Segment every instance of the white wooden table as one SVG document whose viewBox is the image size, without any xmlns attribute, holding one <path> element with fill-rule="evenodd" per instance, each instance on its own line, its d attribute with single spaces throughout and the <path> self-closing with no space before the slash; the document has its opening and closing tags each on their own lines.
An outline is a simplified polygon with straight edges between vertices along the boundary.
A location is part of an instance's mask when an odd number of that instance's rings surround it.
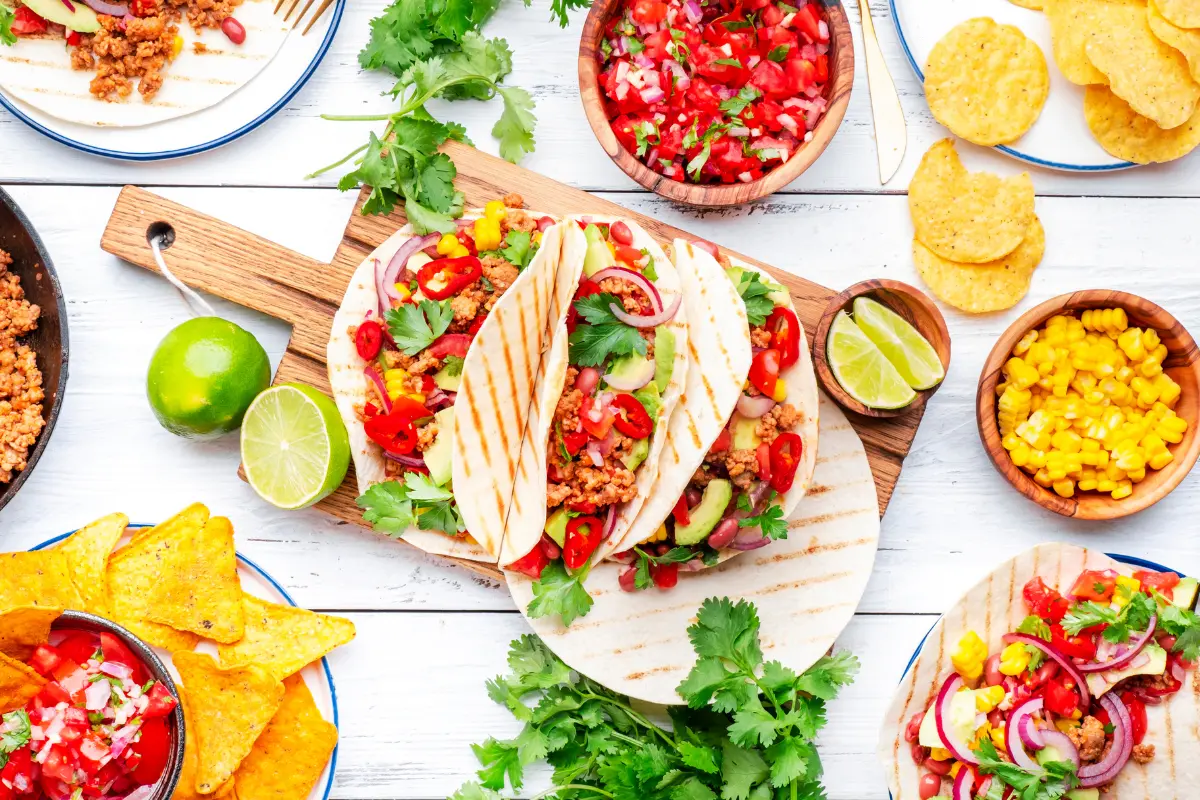
<svg viewBox="0 0 1200 800">
<path fill-rule="evenodd" d="M 198 499 L 234 521 L 240 550 L 266 568 L 306 607 L 347 614 L 358 624 L 358 640 L 332 657 L 342 709 L 342 745 L 335 795 L 338 800 L 446 797 L 477 768 L 468 744 L 517 730 L 509 715 L 487 699 L 483 681 L 503 670 L 508 641 L 527 630 L 504 589 L 353 526 L 336 524 L 316 512 L 283 513 L 266 506 L 236 477 L 237 437 L 199 445 L 175 438 L 156 425 L 145 398 L 146 365 L 159 338 L 188 315 L 172 289 L 159 277 L 119 262 L 98 249 L 101 232 L 122 183 L 138 183 L 317 258 L 330 258 L 355 197 L 333 189 L 337 176 L 306 183 L 302 176 L 366 141 L 366 127 L 320 121 L 320 113 L 369 113 L 390 108 L 379 94 L 391 81 L 359 72 L 356 56 L 385 0 L 352 0 L 333 49 L 311 82 L 279 117 L 229 148 L 184 161 L 140 166 L 96 160 L 55 145 L 0 112 L 0 181 L 30 216 L 52 253 L 67 294 L 72 350 L 67 396 L 56 433 L 35 474 L 0 517 L 0 548 L 25 548 L 114 510 L 140 521 L 156 521 Z M 879 720 L 913 648 L 939 612 L 996 562 L 1039 542 L 1060 539 L 1155 559 L 1184 571 L 1200 572 L 1200 544 L 1193 534 L 1200 507 L 1197 482 L 1189 478 L 1169 499 L 1135 518 L 1110 524 L 1071 523 L 1041 510 L 1016 494 L 991 467 L 978 441 L 973 404 L 980 367 L 996 336 L 1024 309 L 1057 294 L 1080 288 L 1117 288 L 1137 292 L 1166 306 L 1195 332 L 1200 332 L 1200 155 L 1173 165 L 1094 178 L 1037 171 L 1038 211 L 1048 232 L 1048 250 L 1029 296 L 1012 312 L 975 318 L 946 310 L 955 352 L 946 384 L 929 408 L 885 519 L 875 575 L 855 619 L 839 642 L 864 662 L 859 681 L 833 705 L 822 747 L 831 799 L 879 800 L 887 795 L 873 752 Z M 538 149 L 525 166 L 649 213 L 834 288 L 881 275 L 919 284 L 910 259 L 911 230 L 904 191 L 924 150 L 945 133 L 933 121 L 899 48 L 884 0 L 874 0 L 877 24 L 911 126 L 908 154 L 899 176 L 885 189 L 878 185 L 866 84 L 861 65 L 850 112 L 826 156 L 787 191 L 751 208 L 721 213 L 690 214 L 641 191 L 606 159 L 590 132 L 578 101 L 575 60 L 581 15 L 568 33 L 548 22 L 548 0 L 535 0 L 533 10 L 509 0 L 488 31 L 508 38 L 516 56 L 512 82 L 530 89 L 537 99 Z M 277 362 L 289 333 L 281 324 L 220 302 L 217 309 L 256 333 Z M 435 109 L 467 124 L 476 143 L 494 152 L 489 132 L 499 107 L 465 103 Z M 969 165 L 1009 173 L 1019 168 L 1005 157 L 963 145 Z"/>
</svg>

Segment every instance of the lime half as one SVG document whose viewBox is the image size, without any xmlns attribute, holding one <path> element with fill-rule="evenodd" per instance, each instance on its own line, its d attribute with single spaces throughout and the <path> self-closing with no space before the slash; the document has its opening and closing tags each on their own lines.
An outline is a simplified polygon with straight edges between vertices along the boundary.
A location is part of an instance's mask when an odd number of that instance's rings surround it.
<svg viewBox="0 0 1200 800">
<path fill-rule="evenodd" d="M 332 493 L 342 482 L 348 470 L 350 451 L 348 436 L 335 403 L 325 395 L 307 385 L 288 383 L 269 388 L 258 395 L 246 412 L 241 431 L 241 455 L 248 481 L 254 490 L 266 501 L 279 508 L 298 509 L 310 506 Z"/>
<path fill-rule="evenodd" d="M 932 345 L 909 323 L 889 308 L 868 297 L 860 296 L 853 302 L 853 317 L 856 324 L 883 353 L 909 385 L 916 390 L 925 390 L 937 385 L 943 380 L 945 373 L 941 361 Z"/>
<path fill-rule="evenodd" d="M 837 381 L 850 396 L 871 408 L 890 409 L 900 408 L 909 404 L 917 395 L 892 364 L 844 310 L 837 314 L 830 329 L 826 351 L 827 361 Z"/>
</svg>

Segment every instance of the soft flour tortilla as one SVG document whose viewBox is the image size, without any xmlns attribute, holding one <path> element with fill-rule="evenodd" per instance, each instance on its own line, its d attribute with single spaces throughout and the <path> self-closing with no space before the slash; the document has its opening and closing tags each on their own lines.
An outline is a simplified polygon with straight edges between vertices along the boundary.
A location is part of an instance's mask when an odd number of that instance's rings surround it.
<svg viewBox="0 0 1200 800">
<path fill-rule="evenodd" d="M 70 50 L 61 38 L 23 38 L 11 47 L 0 46 L 0 89 L 9 96 L 64 121 L 100 127 L 140 127 L 184 116 L 219 104 L 258 75 L 276 56 L 293 28 L 273 13 L 273 0 L 246 0 L 233 14 L 247 29 L 246 43 L 236 46 L 218 29 L 206 28 L 198 34 L 184 18 L 177 24 L 185 45 L 179 56 L 163 69 L 164 85 L 149 103 L 136 91 L 122 102 L 109 102 L 93 96 L 88 89 L 96 70 L 74 70 L 71 66 Z M 208 48 L 204 54 L 195 53 L 194 43 L 201 42 Z"/>
<path fill-rule="evenodd" d="M 368 383 L 363 371 L 367 364 L 358 354 L 351 331 L 365 319 L 368 312 L 378 315 L 378 301 L 375 286 L 375 263 L 389 261 L 414 234 L 409 225 L 394 234 L 363 261 L 352 277 L 341 305 L 334 318 L 327 353 L 328 371 L 333 395 L 348 432 L 360 495 L 372 485 L 388 480 L 382 451 L 367 435 L 357 413 L 368 399 Z M 500 529 L 475 523 L 474 516 L 488 508 L 492 493 L 484 494 L 479 487 L 470 487 L 471 503 L 459 503 L 474 541 L 412 527 L 402 535 L 404 540 L 431 554 L 496 563 L 500 548 Z M 542 245 L 530 266 L 526 268 L 497 304 L 508 302 L 518 305 L 534 288 L 546 273 L 554 275 L 560 256 L 560 225 L 555 225 L 545 232 Z M 487 425 L 486 443 L 510 440 L 519 444 L 524 424 L 511 414 Z M 464 399 L 464 392 L 456 396 L 454 468 L 452 485 L 461 491 L 459 455 L 464 450 L 458 444 L 480 438 L 462 434 L 460 409 L 473 408 L 476 404 Z M 482 342 L 491 342 L 495 331 L 497 315 L 493 309 L 468 353 L 464 368 L 471 363 Z M 488 452 L 484 443 L 473 451 L 477 455 Z M 463 217 L 469 220 L 480 216 L 474 212 Z M 505 497 L 500 507 L 506 507 L 509 500 Z"/>
<path fill-rule="evenodd" d="M 1048 586 L 1061 590 L 1085 569 L 1112 569 L 1128 577 L 1135 569 L 1095 551 L 1068 544 L 1044 544 L 1027 551 L 1005 563 L 973 587 L 933 627 L 896 692 L 881 729 L 878 750 L 893 800 L 917 800 L 920 771 L 911 758 L 909 744 L 904 741 L 904 730 L 912 715 L 929 709 L 946 677 L 954 670 L 950 657 L 962 636 L 973 629 L 994 653 L 1000 651 L 1003 635 L 1014 630 L 1027 615 L 1021 590 L 1032 577 L 1040 576 Z M 1194 797 L 1200 774 L 1200 743 L 1195 734 L 1200 718 L 1200 698 L 1196 693 L 1196 671 L 1188 671 L 1186 684 L 1164 704 L 1146 707 L 1148 726 L 1144 742 L 1156 747 L 1155 759 L 1145 766 L 1130 762 L 1119 775 L 1106 796 L 1123 800 L 1181 800 Z"/>
</svg>

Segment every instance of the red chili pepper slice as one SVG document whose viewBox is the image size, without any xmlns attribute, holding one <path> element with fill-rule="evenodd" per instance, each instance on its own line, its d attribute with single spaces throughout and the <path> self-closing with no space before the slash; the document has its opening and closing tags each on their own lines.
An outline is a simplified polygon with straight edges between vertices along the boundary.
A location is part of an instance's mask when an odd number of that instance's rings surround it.
<svg viewBox="0 0 1200 800">
<path fill-rule="evenodd" d="M 581 514 L 594 514 L 598 508 L 594 502 L 577 502 L 569 504 L 569 510 Z"/>
<path fill-rule="evenodd" d="M 681 495 L 672 512 L 673 517 L 676 523 L 680 525 L 686 525 L 690 524 L 690 515 L 686 495 Z"/>
<path fill-rule="evenodd" d="M 599 518 L 594 516 L 581 516 L 568 521 L 565 538 L 565 544 L 563 552 L 564 563 L 570 570 L 576 570 L 584 567 L 600 543 L 603 528 L 603 524 Z"/>
<path fill-rule="evenodd" d="M 780 365 L 781 369 L 790 367 L 798 362 L 800 353 L 800 337 L 802 333 L 800 324 L 795 314 L 789 309 L 783 306 L 778 306 L 766 320 L 766 328 L 771 334 L 771 347 L 779 351 Z"/>
<path fill-rule="evenodd" d="M 451 297 L 467 286 L 475 282 L 483 274 L 480 260 L 475 255 L 458 258 L 444 258 L 431 261 L 420 268 L 417 277 L 418 286 L 425 297 L 434 300 L 441 300 Z"/>
<path fill-rule="evenodd" d="M 368 419 L 375 417 L 380 413 L 380 409 L 372 402 L 368 402 L 364 404 L 363 412 L 364 416 Z"/>
<path fill-rule="evenodd" d="M 355 343 L 357 351 L 360 357 L 367 361 L 371 361 L 375 359 L 381 349 L 383 341 L 383 333 L 382 328 L 376 320 L 367 320 L 359 325 L 355 337 Z"/>
<path fill-rule="evenodd" d="M 617 394 L 610 405 L 618 411 L 614 419 L 614 424 L 620 432 L 632 438 L 639 439 L 648 437 L 653 431 L 654 423 L 643 405 L 633 396 L 629 394 Z"/>
<path fill-rule="evenodd" d="M 467 355 L 472 339 L 471 334 L 444 334 L 432 343 L 425 352 L 429 355 L 436 358 L 444 358 L 448 356 L 454 356 L 463 358 Z"/>
<path fill-rule="evenodd" d="M 782 494 L 791 489 L 803 451 L 803 443 L 798 434 L 787 432 L 779 435 L 771 444 L 770 451 L 771 485 L 774 490 Z"/>
<path fill-rule="evenodd" d="M 586 445 L 589 437 L 586 432 L 581 431 L 562 434 L 562 438 L 564 446 L 568 453 L 573 456 L 579 453 L 582 448 Z"/>
<path fill-rule="evenodd" d="M 528 555 L 509 565 L 508 569 L 519 572 L 535 579 L 539 579 L 543 570 L 550 562 L 549 558 L 544 554 L 542 547 L 536 546 Z"/>
<path fill-rule="evenodd" d="M 592 295 L 601 293 L 602 291 L 598 283 L 587 279 L 583 279 L 574 297 L 568 314 L 567 323 L 568 333 L 573 333 L 580 317 L 578 312 L 575 307 L 575 302 L 585 297 Z"/>
</svg>

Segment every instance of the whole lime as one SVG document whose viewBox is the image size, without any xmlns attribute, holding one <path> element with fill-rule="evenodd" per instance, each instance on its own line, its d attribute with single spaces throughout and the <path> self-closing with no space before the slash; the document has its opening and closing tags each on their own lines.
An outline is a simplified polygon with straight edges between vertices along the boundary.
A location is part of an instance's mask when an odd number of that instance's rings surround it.
<svg viewBox="0 0 1200 800">
<path fill-rule="evenodd" d="M 167 334 L 158 346 L 150 362 L 147 380 L 147 395 L 156 417 L 166 430 L 182 437 L 201 440 L 217 438 L 238 428 L 248 407 L 257 395 L 270 385 L 271 369 L 266 352 L 254 336 L 234 323 L 218 317 L 199 317 L 181 324 Z"/>
</svg>

